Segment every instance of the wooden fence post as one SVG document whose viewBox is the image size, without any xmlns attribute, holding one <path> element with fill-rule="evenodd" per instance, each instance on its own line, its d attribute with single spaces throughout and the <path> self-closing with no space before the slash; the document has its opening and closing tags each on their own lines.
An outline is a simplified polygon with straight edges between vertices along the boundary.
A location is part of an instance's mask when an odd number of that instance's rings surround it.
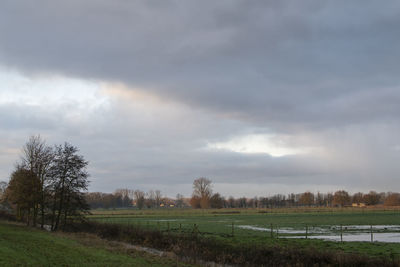
<svg viewBox="0 0 400 267">
<path fill-rule="evenodd" d="M 270 237 L 273 238 L 273 225 L 271 222 L 270 229 Z"/>
<path fill-rule="evenodd" d="M 195 236 L 196 238 L 197 236 L 198 229 L 196 224 L 194 224 L 193 227 L 193 232 Z"/>
<path fill-rule="evenodd" d="M 342 223 L 340 226 L 340 237 L 342 243 L 343 241 L 343 234 Z"/>
<path fill-rule="evenodd" d="M 371 241 L 372 243 L 373 241 L 373 233 L 372 224 L 370 227 Z"/>
<path fill-rule="evenodd" d="M 276 237 L 278 240 L 279 236 L 279 227 L 280 226 L 276 225 Z"/>
<path fill-rule="evenodd" d="M 308 225 L 306 225 L 306 231 L 305 238 L 308 239 Z"/>
</svg>

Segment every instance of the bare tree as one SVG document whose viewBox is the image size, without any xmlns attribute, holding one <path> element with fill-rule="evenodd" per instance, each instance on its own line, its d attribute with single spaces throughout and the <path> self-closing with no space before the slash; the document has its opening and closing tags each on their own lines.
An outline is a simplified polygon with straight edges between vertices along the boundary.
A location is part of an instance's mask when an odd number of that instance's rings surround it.
<svg viewBox="0 0 400 267">
<path fill-rule="evenodd" d="M 24 146 L 22 151 L 21 164 L 24 168 L 30 170 L 33 174 L 37 176 L 40 181 L 40 197 L 34 208 L 33 215 L 33 224 L 36 225 L 36 221 L 38 212 L 40 207 L 41 217 L 41 227 L 43 228 L 45 217 L 46 198 L 48 182 L 48 178 L 47 174 L 54 155 L 52 148 L 46 145 L 46 142 L 38 135 L 36 136 L 31 136 L 28 142 Z"/>
<path fill-rule="evenodd" d="M 176 196 L 176 206 L 180 208 L 182 208 L 184 205 L 184 197 L 183 195 L 178 193 Z"/>
<path fill-rule="evenodd" d="M 136 202 L 136 207 L 137 205 L 138 209 L 142 209 L 145 203 L 145 194 L 144 192 L 139 190 L 135 190 L 134 193 L 134 198 Z"/>
<path fill-rule="evenodd" d="M 233 196 L 230 196 L 228 199 L 228 207 L 230 208 L 234 208 L 235 206 L 235 200 Z"/>
<path fill-rule="evenodd" d="M 315 199 L 316 205 L 321 206 L 325 205 L 324 204 L 324 200 L 323 195 L 319 192 L 318 192 L 316 197 Z"/>
<path fill-rule="evenodd" d="M 343 190 L 339 190 L 338 192 L 337 190 L 333 196 L 333 200 L 332 202 L 334 206 L 340 206 L 342 207 L 350 204 L 351 200 L 350 196 L 349 196 L 348 192 L 347 192 Z"/>
<path fill-rule="evenodd" d="M 115 196 L 119 196 L 121 200 L 121 206 L 123 207 L 127 207 L 131 206 L 131 202 L 132 202 L 130 197 L 131 193 L 129 189 L 125 188 L 127 189 L 116 189 L 114 193 Z"/>
<path fill-rule="evenodd" d="M 380 196 L 377 192 L 373 191 L 368 192 L 370 193 L 364 195 L 364 202 L 368 205 L 375 205 L 379 203 L 381 197 Z"/>
<path fill-rule="evenodd" d="M 145 195 L 147 195 L 146 204 L 147 208 L 153 208 L 156 204 L 155 196 L 155 192 L 153 190 L 149 190 L 149 192 Z"/>
<path fill-rule="evenodd" d="M 217 209 L 223 208 L 224 204 L 224 198 L 219 195 L 221 194 L 217 193 L 213 195 L 212 196 L 210 199 L 210 204 L 211 208 L 219 208 Z"/>
<path fill-rule="evenodd" d="M 5 195 L 5 192 L 7 188 L 8 184 L 8 183 L 4 181 L 0 181 L 0 202 L 2 201 Z"/>
<path fill-rule="evenodd" d="M 192 198 L 195 199 L 199 199 L 200 201 L 200 207 L 203 208 L 209 208 L 210 206 L 210 200 L 212 193 L 211 182 L 212 181 L 204 177 L 200 177 L 200 178 L 194 180 L 193 185 L 193 191 Z"/>
<path fill-rule="evenodd" d="M 357 192 L 359 193 L 355 193 L 352 197 L 352 202 L 355 203 L 360 204 L 358 203 L 363 203 L 364 201 L 364 194 L 361 192 Z"/>
<path fill-rule="evenodd" d="M 154 195 L 155 193 L 154 199 L 155 197 L 155 204 L 157 208 L 160 207 L 163 198 L 160 190 L 155 190 Z"/>
<path fill-rule="evenodd" d="M 82 192 L 87 190 L 88 185 L 88 181 L 87 179 L 89 175 L 86 170 L 88 162 L 84 160 L 83 156 L 77 154 L 78 150 L 77 148 L 67 143 L 62 146 L 56 146 L 55 151 L 55 156 L 51 167 L 49 171 L 51 177 L 53 196 L 52 225 L 52 230 L 57 230 L 62 222 L 64 229 L 67 224 L 67 217 L 72 216 L 77 217 L 86 212 L 89 208 Z"/>
</svg>

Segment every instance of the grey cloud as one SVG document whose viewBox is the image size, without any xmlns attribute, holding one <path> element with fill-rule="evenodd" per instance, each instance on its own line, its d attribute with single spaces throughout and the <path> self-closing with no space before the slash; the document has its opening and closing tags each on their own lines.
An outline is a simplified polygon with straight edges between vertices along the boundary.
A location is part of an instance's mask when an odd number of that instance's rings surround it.
<svg viewBox="0 0 400 267">
<path fill-rule="evenodd" d="M 66 140 L 78 145 L 91 162 L 92 190 L 113 191 L 108 181 L 114 181 L 115 187 L 151 184 L 189 184 L 197 176 L 209 176 L 220 184 L 245 181 L 251 184 L 317 184 L 355 187 L 359 185 L 385 189 L 386 185 L 399 186 L 395 179 L 400 173 L 398 166 L 399 152 L 393 149 L 398 143 L 400 105 L 399 72 L 400 10 L 398 1 L 387 1 L 383 4 L 373 1 L 317 1 L 94 1 L 3 1 L 0 5 L 0 64 L 30 75 L 39 74 L 43 77 L 54 74 L 111 82 L 118 82 L 156 94 L 179 103 L 178 116 L 171 119 L 161 112 L 148 116 L 129 110 L 129 103 L 113 103 L 111 109 L 92 112 L 79 122 L 65 116 L 74 104 L 51 111 L 25 105 L 0 105 L 1 136 L 10 141 L 9 131 L 18 131 L 12 142 L 22 144 L 29 134 L 43 133 L 52 144 Z M 324 147 L 326 154 L 277 158 L 266 155 L 243 155 L 231 152 L 216 152 L 201 150 L 209 142 L 225 141 L 233 136 L 255 132 L 285 133 L 292 136 L 307 136 L 311 144 Z"/>
<path fill-rule="evenodd" d="M 114 107 L 107 113 L 93 113 L 88 120 L 78 123 L 67 119 L 63 109 L 52 113 L 57 122 L 50 128 L 33 127 L 37 132 L 32 132 L 32 129 L 16 131 L 8 126 L 1 127 L 0 137 L 9 147 L 20 148 L 30 134 L 40 133 L 52 144 L 67 141 L 79 147 L 83 155 L 90 161 L 91 191 L 102 191 L 109 192 L 119 187 L 124 187 L 144 189 L 165 188 L 167 194 L 173 196 L 177 189 L 171 185 L 183 185 L 183 192 L 190 192 L 192 180 L 200 175 L 210 177 L 216 184 L 239 184 L 258 185 L 265 190 L 265 195 L 275 193 L 268 189 L 268 184 L 281 185 L 291 185 L 294 191 L 298 190 L 299 186 L 312 185 L 325 188 L 334 185 L 341 188 L 362 188 L 382 190 L 393 190 L 398 184 L 394 179 L 400 172 L 397 162 L 400 158 L 400 153 L 395 149 L 398 145 L 396 134 L 400 128 L 395 125 L 380 124 L 348 127 L 335 130 L 326 130 L 323 134 L 310 132 L 306 135 L 316 143 L 324 145 L 325 153 L 281 157 L 277 158 L 262 154 L 243 154 L 226 151 L 215 151 L 203 149 L 209 140 L 218 140 L 233 133 L 240 133 L 245 128 L 248 132 L 252 125 L 224 120 L 215 120 L 215 115 L 209 114 L 205 116 L 204 112 L 185 110 L 180 111 L 185 115 L 179 118 L 162 116 L 163 109 L 156 111 L 155 118 L 149 121 L 140 119 L 141 114 L 136 114 L 133 107 L 122 108 L 120 102 L 118 107 Z M 0 174 L 5 178 L 11 172 L 12 164 L 19 158 L 13 153 L 14 157 L 0 158 L 2 166 Z M 201 123 L 186 130 L 180 130 L 179 122 L 184 123 L 186 119 Z M 38 107 L 29 111 L 39 118 L 45 113 Z M 12 109 L 12 113 L 23 113 L 25 106 L 19 106 L 20 110 Z M 230 194 L 242 195 L 240 186 Z M 3 105 L 2 110 L 7 110 Z M 386 189 L 390 182 L 390 188 Z"/>
<path fill-rule="evenodd" d="M 14 1 L 5 1 L 0 12 L 0 33 L 3 37 L 0 43 L 0 59 L 2 63 L 27 71 L 42 72 L 57 72 L 87 78 L 122 81 L 127 84 L 153 90 L 162 95 L 205 108 L 211 108 L 221 113 L 283 130 L 289 126 L 326 127 L 368 121 L 371 117 L 368 113 L 358 112 L 354 104 L 368 105 L 374 117 L 384 116 L 392 120 L 397 120 L 398 106 L 386 106 L 385 99 L 381 97 L 380 89 L 398 87 L 399 29 L 398 3 L 394 0 L 383 5 L 373 1 L 366 1 L 361 8 L 359 3 L 335 1 L 288 1 L 284 2 L 268 1 L 217 1 L 184 1 L 132 1 L 84 1 L 19 3 Z M 370 107 L 368 102 L 354 103 L 351 96 L 360 92 L 374 95 L 374 105 Z M 399 98 L 399 90 L 393 90 L 388 98 Z"/>
</svg>

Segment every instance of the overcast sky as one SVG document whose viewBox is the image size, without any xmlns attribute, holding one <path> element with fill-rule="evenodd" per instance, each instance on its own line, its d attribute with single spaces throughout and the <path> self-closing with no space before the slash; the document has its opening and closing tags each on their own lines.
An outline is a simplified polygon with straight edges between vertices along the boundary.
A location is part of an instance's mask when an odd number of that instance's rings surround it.
<svg viewBox="0 0 400 267">
<path fill-rule="evenodd" d="M 400 3 L 396 1 L 328 1 L 275 1 L 221 0 L 149 1 L 105 0 L 25 1 L 3 0 L 0 6 L 0 180 L 7 181 L 23 145 L 31 135 L 40 134 L 51 145 L 67 141 L 80 148 L 80 152 L 90 163 L 90 191 L 113 192 L 116 188 L 159 189 L 166 195 L 173 196 L 180 192 L 189 197 L 193 180 L 202 176 L 211 178 L 215 190 L 226 196 L 266 196 L 277 193 L 313 191 L 330 192 L 340 189 L 351 191 L 400 191 Z"/>
</svg>

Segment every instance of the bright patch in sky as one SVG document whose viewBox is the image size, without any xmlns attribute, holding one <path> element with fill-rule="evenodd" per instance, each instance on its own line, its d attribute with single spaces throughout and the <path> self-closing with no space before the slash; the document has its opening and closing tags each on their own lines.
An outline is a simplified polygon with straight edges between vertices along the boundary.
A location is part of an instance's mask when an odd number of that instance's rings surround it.
<svg viewBox="0 0 400 267">
<path fill-rule="evenodd" d="M 30 77 L 22 75 L 16 72 L 0 69 L 0 83 L 1 87 L 0 94 L 0 104 L 19 104 L 37 106 L 57 106 L 67 104 L 72 104 L 88 110 L 94 109 L 107 103 L 107 98 L 101 92 L 102 84 L 98 82 L 69 78 L 58 76 L 44 76 Z"/>
<path fill-rule="evenodd" d="M 285 142 L 285 141 L 274 135 L 262 134 L 252 134 L 233 138 L 225 142 L 221 142 L 213 143 L 208 144 L 208 148 L 212 149 L 233 151 L 239 153 L 261 153 L 268 154 L 274 157 L 278 157 L 292 155 L 308 153 L 310 149 L 304 148 L 292 147 Z"/>
</svg>

